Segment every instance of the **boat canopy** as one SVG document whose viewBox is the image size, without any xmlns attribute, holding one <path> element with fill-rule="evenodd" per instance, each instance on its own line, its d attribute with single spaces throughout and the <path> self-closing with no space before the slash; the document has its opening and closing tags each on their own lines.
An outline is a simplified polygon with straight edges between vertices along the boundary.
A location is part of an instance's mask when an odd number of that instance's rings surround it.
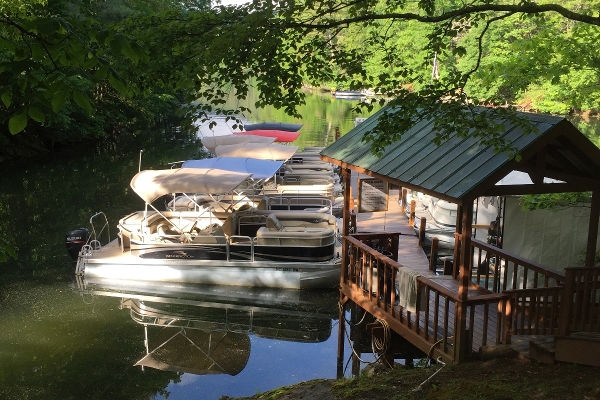
<svg viewBox="0 0 600 400">
<path fill-rule="evenodd" d="M 243 143 L 245 144 L 229 145 L 221 145 L 216 147 L 215 152 L 216 156 L 241 157 L 249 157 L 266 160 L 287 160 L 294 155 L 298 148 L 297 146 L 284 145 L 278 144 L 270 144 L 266 145 L 261 143 Z"/>
<path fill-rule="evenodd" d="M 156 170 L 148 170 L 142 171 L 135 175 L 130 184 L 133 190 L 147 203 L 151 203 L 163 195 L 171 193 L 191 193 L 224 194 L 229 193 L 251 176 L 249 173 L 235 172 L 211 168 L 180 168 L 176 169 Z"/>
<path fill-rule="evenodd" d="M 282 166 L 285 161 L 279 161 L 251 158 L 229 157 L 214 157 L 216 158 L 211 158 L 196 160 L 187 160 L 182 164 L 182 168 L 215 168 L 235 172 L 247 173 L 252 174 L 252 179 L 267 179 L 273 177 Z"/>
<path fill-rule="evenodd" d="M 269 144 L 275 141 L 275 137 L 270 137 L 254 135 L 232 135 L 212 136 L 202 137 L 201 141 L 203 145 L 207 148 L 214 154 L 215 152 L 215 148 L 220 145 L 228 145 L 246 143 L 260 143 Z"/>
<path fill-rule="evenodd" d="M 289 131 L 270 129 L 261 129 L 259 130 L 245 131 L 239 132 L 235 132 L 232 136 L 240 136 L 251 135 L 267 137 L 274 137 L 276 142 L 292 142 L 298 138 L 301 132 L 293 131 Z"/>
<path fill-rule="evenodd" d="M 265 130 L 277 130 L 295 132 L 299 130 L 304 124 L 285 123 L 279 122 L 263 122 L 261 123 L 254 123 L 244 124 L 244 128 L 246 131 Z"/>
</svg>

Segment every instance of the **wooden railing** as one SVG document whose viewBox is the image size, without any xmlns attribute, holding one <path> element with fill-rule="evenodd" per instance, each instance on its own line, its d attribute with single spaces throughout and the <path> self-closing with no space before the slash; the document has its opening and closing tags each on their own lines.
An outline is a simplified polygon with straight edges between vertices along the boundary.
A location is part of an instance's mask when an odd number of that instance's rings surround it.
<svg viewBox="0 0 600 400">
<path fill-rule="evenodd" d="M 417 276 L 416 281 L 416 304 L 414 309 L 402 306 L 399 301 L 400 294 L 396 282 L 400 270 L 406 267 L 397 261 L 397 252 L 388 253 L 386 249 L 397 249 L 398 234 L 357 234 L 343 237 L 347 262 L 342 267 L 341 290 L 378 318 L 384 318 L 392 328 L 425 352 L 432 352 L 435 357 L 441 356 L 448 361 L 453 361 L 458 354 L 470 353 L 474 348 L 499 344 L 510 344 L 511 335 L 564 335 L 576 331 L 600 332 L 600 267 L 590 268 L 567 268 L 565 276 L 475 239 L 471 240 L 471 254 L 474 260 L 471 275 L 473 282 L 469 288 L 469 296 L 462 302 L 457 293 L 440 284 L 439 277 Z M 462 344 L 455 341 L 459 309 L 464 311 L 463 318 Z M 485 259 L 494 260 L 496 264 L 490 269 L 482 263 Z"/>
<path fill-rule="evenodd" d="M 562 311 L 560 306 L 563 300 L 564 291 L 564 287 L 560 286 L 528 289 L 508 290 L 504 292 L 509 296 L 510 308 L 507 314 L 506 328 L 509 334 L 506 341 L 510 343 L 510 335 L 554 335 L 558 334 L 560 316 Z"/>
<path fill-rule="evenodd" d="M 395 281 L 401 268 L 407 268 L 393 259 L 398 255 L 393 253 L 388 257 L 369 246 L 366 242 L 377 240 L 382 244 L 391 239 L 389 234 L 364 234 L 343 237 L 349 259 L 343 271 L 341 285 L 343 291 L 349 294 L 366 309 L 378 317 L 382 316 L 402 334 L 423 351 L 433 353 L 450 361 L 454 359 L 457 346 L 463 345 L 454 343 L 455 327 L 459 303 L 466 310 L 467 320 L 466 328 L 471 338 L 463 344 L 469 347 L 466 351 L 470 353 L 473 345 L 473 332 L 477 331 L 478 338 L 477 343 L 483 346 L 502 343 L 505 338 L 504 316 L 507 311 L 508 296 L 504 294 L 495 294 L 479 295 L 461 303 L 457 293 L 424 276 L 417 276 L 416 281 L 416 306 L 414 310 L 410 310 L 399 303 Z M 494 323 L 488 324 L 491 319 Z"/>
<path fill-rule="evenodd" d="M 512 290 L 559 286 L 564 284 L 565 278 L 562 274 L 549 270 L 543 266 L 534 262 L 526 260 L 496 247 L 476 239 L 471 239 L 470 252 L 473 260 L 470 273 L 472 280 L 481 286 L 495 293 L 500 293 L 506 290 Z"/>
<path fill-rule="evenodd" d="M 560 330 L 560 335 L 567 335 L 572 332 L 596 332 L 600 333 L 600 266 L 594 267 L 576 267 L 566 268 L 565 289 L 563 306 L 561 311 Z"/>
</svg>

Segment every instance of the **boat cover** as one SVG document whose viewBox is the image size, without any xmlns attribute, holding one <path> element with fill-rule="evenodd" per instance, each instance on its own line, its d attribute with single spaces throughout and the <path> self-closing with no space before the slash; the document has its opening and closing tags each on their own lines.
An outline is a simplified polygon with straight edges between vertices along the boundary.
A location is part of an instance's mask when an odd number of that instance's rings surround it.
<svg viewBox="0 0 600 400">
<path fill-rule="evenodd" d="M 148 170 L 142 171 L 135 175 L 130 184 L 133 190 L 147 203 L 151 203 L 163 195 L 171 193 L 195 193 L 218 194 L 225 194 L 230 192 L 251 176 L 249 173 L 235 172 L 212 168 L 180 168 L 178 169 L 154 170 Z"/>
<path fill-rule="evenodd" d="M 201 141 L 204 146 L 209 149 L 210 152 L 214 154 L 215 152 L 215 148 L 219 145 L 228 145 L 244 143 L 260 143 L 269 144 L 275 141 L 275 137 L 271 137 L 252 135 L 231 135 L 213 136 L 202 137 Z"/>
<path fill-rule="evenodd" d="M 287 160 L 294 155 L 298 148 L 297 146 L 284 145 L 278 144 L 270 144 L 266 145 L 262 143 L 243 143 L 245 144 L 229 145 L 221 145 L 216 147 L 215 152 L 216 156 L 241 157 L 248 157 L 266 160 Z"/>
<path fill-rule="evenodd" d="M 295 132 L 299 130 L 304 124 L 283 123 L 279 122 L 261 122 L 263 123 L 244 124 L 244 128 L 246 131 L 263 130 L 277 130 Z"/>
<path fill-rule="evenodd" d="M 298 138 L 301 132 L 295 132 L 280 130 L 262 130 L 256 130 L 239 132 L 235 132 L 232 136 L 238 136 L 251 135 L 267 137 L 274 137 L 276 142 L 292 142 Z"/>
<path fill-rule="evenodd" d="M 227 157 L 216 157 L 214 158 L 196 160 L 187 160 L 182 164 L 182 168 L 215 168 L 234 172 L 251 173 L 253 179 L 267 179 L 273 177 L 281 167 L 285 161 L 266 160 L 253 158 Z"/>
</svg>

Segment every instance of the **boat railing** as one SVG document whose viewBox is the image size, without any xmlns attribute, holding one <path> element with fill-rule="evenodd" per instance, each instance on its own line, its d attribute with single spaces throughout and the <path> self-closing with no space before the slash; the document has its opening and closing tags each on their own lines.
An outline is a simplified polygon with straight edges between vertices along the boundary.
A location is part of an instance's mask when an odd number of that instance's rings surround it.
<svg viewBox="0 0 600 400">
<path fill-rule="evenodd" d="M 91 226 L 91 234 L 87 244 L 91 245 L 94 250 L 102 246 L 102 243 L 106 244 L 111 242 L 110 237 L 109 225 L 108 220 L 104 212 L 98 212 L 91 216 L 89 222 Z"/>
<path fill-rule="evenodd" d="M 267 200 L 267 205 L 268 209 L 277 209 L 296 210 L 300 207 L 307 211 L 326 212 L 332 215 L 333 203 L 331 199 L 320 196 L 293 197 L 275 196 L 269 196 Z"/>
<path fill-rule="evenodd" d="M 255 237 L 246 236 L 242 235 L 233 235 L 228 238 L 227 244 L 227 260 L 231 262 L 231 250 L 230 246 L 235 244 L 236 245 L 246 245 L 250 246 L 250 261 L 254 261 L 255 255 L 255 249 L 254 249 L 256 241 Z"/>
</svg>

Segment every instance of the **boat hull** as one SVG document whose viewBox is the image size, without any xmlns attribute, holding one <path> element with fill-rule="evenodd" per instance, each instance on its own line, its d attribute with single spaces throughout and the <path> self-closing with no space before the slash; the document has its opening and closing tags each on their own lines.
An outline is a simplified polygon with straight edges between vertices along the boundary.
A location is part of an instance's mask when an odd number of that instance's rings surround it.
<svg viewBox="0 0 600 400">
<path fill-rule="evenodd" d="M 340 274 L 340 258 L 324 262 L 306 261 L 278 261 L 209 260 L 189 259 L 184 257 L 176 258 L 143 258 L 135 256 L 130 252 L 121 252 L 119 244 L 114 241 L 106 246 L 80 257 L 78 269 L 83 270 L 85 279 L 106 279 L 157 282 L 171 282 L 201 284 L 282 288 L 298 289 L 319 288 L 331 288 L 338 285 Z"/>
</svg>

